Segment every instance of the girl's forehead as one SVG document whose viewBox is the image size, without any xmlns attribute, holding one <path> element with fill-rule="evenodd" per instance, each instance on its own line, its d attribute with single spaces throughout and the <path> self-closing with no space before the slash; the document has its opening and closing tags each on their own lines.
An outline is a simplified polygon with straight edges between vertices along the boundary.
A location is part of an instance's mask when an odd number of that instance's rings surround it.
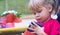
<svg viewBox="0 0 60 35">
<path fill-rule="evenodd" d="M 33 7 L 33 11 L 37 11 L 40 10 L 45 6 L 40 5 L 40 6 Z"/>
<path fill-rule="evenodd" d="M 39 8 L 35 10 L 32 11 L 32 13 L 34 13 L 38 12 L 42 10 L 42 6 L 41 8 Z"/>
<path fill-rule="evenodd" d="M 44 6 L 45 8 L 45 5 L 38 3 L 39 4 L 34 4 L 32 7 L 32 5 L 29 7 L 30 11 L 35 12 L 41 10 Z"/>
</svg>

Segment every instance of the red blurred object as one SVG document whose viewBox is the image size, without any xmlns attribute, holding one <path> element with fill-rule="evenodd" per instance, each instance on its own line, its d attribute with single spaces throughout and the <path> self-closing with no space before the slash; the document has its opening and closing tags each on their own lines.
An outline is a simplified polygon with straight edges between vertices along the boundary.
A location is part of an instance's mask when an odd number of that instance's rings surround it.
<svg viewBox="0 0 60 35">
<path fill-rule="evenodd" d="M 18 23 L 22 22 L 22 19 L 18 18 L 16 15 L 12 14 L 11 15 L 10 13 L 6 16 L 7 20 L 6 19 L 7 23 L 6 27 L 9 28 L 14 27 L 14 23 Z"/>
<path fill-rule="evenodd" d="M 17 17 L 17 16 L 13 14 L 9 14 L 5 17 L 7 18 L 7 22 L 13 23 L 14 22 L 22 22 L 22 20 Z"/>
</svg>

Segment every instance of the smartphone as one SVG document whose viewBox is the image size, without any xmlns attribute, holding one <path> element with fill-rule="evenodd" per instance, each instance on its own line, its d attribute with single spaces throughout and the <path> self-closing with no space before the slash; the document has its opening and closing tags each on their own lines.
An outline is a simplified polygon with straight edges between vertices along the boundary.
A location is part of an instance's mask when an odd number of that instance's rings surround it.
<svg viewBox="0 0 60 35">
<path fill-rule="evenodd" d="M 26 29 L 30 32 L 34 32 L 34 31 L 30 29 Z M 31 24 L 35 26 L 32 21 Z M 31 25 L 28 26 L 31 27 Z"/>
<path fill-rule="evenodd" d="M 35 22 L 38 26 L 43 27 L 42 23 Z M 33 32 L 35 31 L 28 29 L 27 28 L 28 31 Z M 32 22 L 30 23 L 35 26 L 37 26 Z M 31 27 L 31 25 L 28 26 Z"/>
<path fill-rule="evenodd" d="M 38 26 L 43 27 L 42 23 L 35 22 Z M 32 22 L 30 23 L 35 26 L 37 26 Z"/>
</svg>

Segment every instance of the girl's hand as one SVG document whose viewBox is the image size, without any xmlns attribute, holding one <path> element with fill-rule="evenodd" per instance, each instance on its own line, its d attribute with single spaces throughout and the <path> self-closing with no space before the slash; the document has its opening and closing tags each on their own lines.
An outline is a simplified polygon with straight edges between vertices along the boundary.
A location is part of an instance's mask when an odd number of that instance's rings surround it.
<svg viewBox="0 0 60 35">
<path fill-rule="evenodd" d="M 39 35 L 47 35 L 44 31 L 44 27 L 42 27 L 38 26 L 34 21 L 32 24 L 31 22 L 31 27 L 27 28 L 29 29 L 35 31 L 30 33 L 35 33 Z"/>
</svg>

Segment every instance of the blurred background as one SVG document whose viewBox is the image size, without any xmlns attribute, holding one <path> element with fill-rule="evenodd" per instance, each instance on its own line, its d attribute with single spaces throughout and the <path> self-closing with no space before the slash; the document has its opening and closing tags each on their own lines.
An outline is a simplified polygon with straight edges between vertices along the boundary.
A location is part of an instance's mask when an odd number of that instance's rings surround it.
<svg viewBox="0 0 60 35">
<path fill-rule="evenodd" d="M 26 29 L 25 26 L 28 26 L 29 24 L 28 23 L 32 21 L 33 21 L 32 18 L 34 18 L 34 16 L 32 15 L 32 13 L 28 11 L 28 2 L 29 2 L 29 0 L 0 0 L 0 18 L 3 16 L 1 14 L 3 14 L 3 12 L 7 11 L 8 12 L 8 11 L 12 11 L 12 10 L 18 13 L 16 14 L 19 18 L 22 18 L 22 22 L 20 24 L 19 23 L 18 24 L 17 23 L 15 24 L 16 25 L 16 27 L 24 27 L 23 29 L 22 28 L 19 29 L 20 28 L 16 29 L 16 28 L 11 28 L 11 29 L 0 29 L 0 35 L 21 35 L 22 32 L 24 32 L 24 30 Z M 21 31 L 20 29 L 22 29 Z M 25 28 L 25 29 L 24 28 Z M 7 30 L 8 30 L 8 31 Z M 11 30 L 11 31 L 10 31 Z M 23 30 L 23 31 L 22 30 Z M 7 31 L 7 32 L 6 31 Z"/>
<path fill-rule="evenodd" d="M 5 11 L 15 10 L 14 11 L 19 12 L 17 14 L 17 16 L 22 18 L 29 18 L 29 17 L 31 18 L 30 16 L 34 17 L 31 15 L 31 12 L 28 11 L 28 5 L 27 5 L 29 0 L 0 0 L 0 18 L 2 13 Z M 27 15 L 27 17 L 25 17 L 25 15 Z M 22 16 L 19 16 L 19 15 L 22 15 Z M 27 14 L 28 14 L 28 15 Z M 23 17 L 24 16 L 24 17 Z"/>
<path fill-rule="evenodd" d="M 32 21 L 37 21 L 34 19 L 34 15 L 31 12 L 29 12 L 29 10 L 28 10 L 28 2 L 29 2 L 29 0 L 0 0 L 0 19 L 2 17 L 2 15 L 5 11 L 8 12 L 9 11 L 11 12 L 11 11 L 17 12 L 16 16 L 17 15 L 17 17 L 18 19 L 21 19 L 21 22 L 20 23 L 16 23 L 16 22 L 14 23 L 15 27 L 17 27 L 17 28 L 2 28 L 2 29 L 0 28 L 0 35 L 21 35 L 27 28 Z M 13 22 L 9 24 L 9 23 L 6 23 L 7 25 L 10 25 L 13 24 Z M 53 15 L 53 17 L 55 18 L 54 16 L 56 15 Z M 1 26 L 1 23 L 0 23 L 0 26 Z M 59 18 L 60 19 L 60 17 Z M 60 11 L 59 11 L 60 12 Z M 59 14 L 60 14 L 60 13 Z M 5 18 L 4 18 L 5 19 Z"/>
</svg>

